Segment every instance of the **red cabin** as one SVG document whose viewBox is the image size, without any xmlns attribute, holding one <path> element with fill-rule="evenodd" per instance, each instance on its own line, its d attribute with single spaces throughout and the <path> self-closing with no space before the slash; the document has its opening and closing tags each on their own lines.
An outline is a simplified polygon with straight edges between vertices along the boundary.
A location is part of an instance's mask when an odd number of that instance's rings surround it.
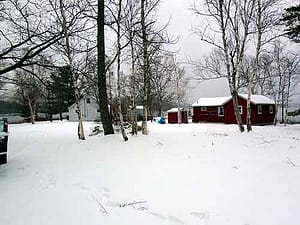
<svg viewBox="0 0 300 225">
<path fill-rule="evenodd" d="M 178 108 L 173 108 L 167 111 L 168 115 L 168 123 L 178 123 Z M 181 117 L 181 122 L 184 123 L 188 123 L 187 112 L 186 110 L 180 109 Z"/>
<path fill-rule="evenodd" d="M 230 124 L 235 124 L 236 120 L 234 112 L 233 101 L 231 96 L 227 97 L 223 97 L 203 98 L 198 99 L 193 105 L 193 122 L 220 122 Z M 265 96 L 259 95 L 251 95 L 251 123 L 254 125 L 272 124 L 274 120 L 275 114 L 275 104 L 273 100 Z M 239 94 L 238 98 L 239 106 L 240 111 L 243 123 L 246 123 L 247 109 L 247 94 Z"/>
</svg>

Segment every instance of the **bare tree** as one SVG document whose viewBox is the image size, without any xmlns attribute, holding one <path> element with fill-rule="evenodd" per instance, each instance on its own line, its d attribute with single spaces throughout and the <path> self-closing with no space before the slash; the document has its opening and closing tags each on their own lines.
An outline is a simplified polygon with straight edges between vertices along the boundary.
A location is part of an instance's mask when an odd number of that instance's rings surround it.
<svg viewBox="0 0 300 225">
<path fill-rule="evenodd" d="M 152 78 L 151 64 L 155 56 L 157 51 L 163 51 L 163 46 L 166 44 L 172 44 L 177 41 L 169 38 L 166 32 L 166 27 L 168 26 L 168 22 L 164 27 L 157 27 L 155 18 L 154 17 L 154 13 L 158 6 L 161 0 L 141 0 L 141 9 L 140 17 L 141 29 L 139 34 L 138 34 L 141 40 L 140 46 L 142 59 L 141 62 L 141 69 L 143 80 L 143 111 L 142 132 L 144 135 L 148 134 L 147 123 L 148 112 L 149 112 L 150 98 L 151 76 Z"/>
<path fill-rule="evenodd" d="M 256 45 L 254 58 L 253 69 L 249 72 L 248 85 L 247 108 L 247 130 L 248 132 L 252 130 L 251 121 L 251 97 L 253 89 L 255 84 L 254 83 L 257 79 L 259 74 L 260 60 L 259 60 L 261 53 L 263 47 L 268 44 L 279 36 L 281 35 L 275 32 L 275 27 L 279 24 L 280 14 L 277 7 L 276 7 L 281 0 L 266 0 L 264 1 L 260 0 L 256 0 L 255 12 L 253 16 L 253 20 L 255 21 L 255 26 L 254 24 L 256 39 Z"/>
<path fill-rule="evenodd" d="M 132 114 L 131 112 L 132 130 L 132 135 L 136 135 L 137 133 L 137 112 L 136 108 L 137 104 L 137 97 L 138 93 L 137 88 L 138 84 L 137 83 L 137 54 L 135 46 L 136 41 L 138 32 L 139 32 L 140 26 L 140 22 L 137 16 L 136 16 L 138 13 L 140 9 L 138 2 L 140 0 L 127 0 L 126 4 L 127 6 L 127 15 L 124 19 L 125 31 L 126 31 L 125 35 L 127 39 L 129 42 L 129 53 L 128 53 L 130 60 L 130 66 L 131 72 L 130 79 L 131 101 L 131 108 Z"/>
<path fill-rule="evenodd" d="M 81 95 L 82 93 L 81 80 L 86 71 L 88 61 L 87 56 L 95 45 L 95 41 L 88 36 L 93 35 L 94 27 L 93 20 L 86 16 L 92 9 L 89 8 L 89 2 L 76 0 L 69 1 L 63 0 L 48 1 L 59 20 L 57 22 L 58 29 L 63 30 L 63 39 L 57 42 L 53 48 L 54 50 L 70 68 L 72 77 L 75 96 L 76 110 L 78 117 L 78 137 L 81 141 L 85 139 L 81 109 Z"/>
<path fill-rule="evenodd" d="M 1 42 L 0 53 L 0 74 L 1 78 L 5 74 L 16 69 L 39 63 L 34 59 L 42 52 L 47 49 L 63 37 L 63 31 L 56 29 L 57 19 L 56 14 L 49 7 L 49 1 L 41 1 L 33 0 L 29 1 L 15 0 L 0 1 L 0 38 Z"/>
<path fill-rule="evenodd" d="M 37 76 L 41 78 L 41 77 L 46 78 L 47 74 L 47 72 L 44 68 L 32 65 L 26 68 L 26 70 L 24 69 L 18 69 L 15 74 L 17 91 L 16 94 L 18 101 L 22 104 L 28 107 L 30 114 L 30 119 L 32 124 L 35 124 L 35 116 L 36 118 L 38 104 L 42 95 L 44 86 L 40 81 L 40 80 L 36 78 Z"/>
<path fill-rule="evenodd" d="M 153 69 L 151 82 L 152 92 L 155 97 L 156 101 L 154 101 L 158 110 L 159 116 L 162 116 L 163 105 L 168 105 L 168 103 L 171 104 L 176 101 L 176 84 L 174 87 L 173 82 L 174 81 L 175 81 L 176 70 L 177 68 L 175 63 L 174 58 L 171 54 L 159 54 L 161 55 L 154 58 L 156 62 L 152 65 Z"/>
<path fill-rule="evenodd" d="M 118 5 L 117 3 L 118 8 L 117 19 L 117 54 L 118 52 L 117 61 L 117 98 L 118 112 L 120 124 L 121 131 L 124 141 L 127 141 L 128 139 L 127 135 L 126 134 L 124 126 L 124 122 L 121 105 L 121 79 L 120 75 L 121 61 L 121 52 L 122 48 L 121 43 L 121 29 L 122 11 L 122 0 L 118 0 Z"/>
<path fill-rule="evenodd" d="M 299 61 L 299 55 L 288 50 L 285 47 L 280 41 L 275 41 L 272 51 L 268 53 L 267 57 L 265 53 L 263 57 L 268 59 L 267 64 L 264 64 L 263 71 L 266 75 L 264 78 L 264 93 L 268 94 L 272 96 L 275 102 L 276 106 L 276 116 L 279 109 L 279 105 L 281 110 L 280 112 L 281 122 L 284 123 L 286 118 L 285 117 L 285 111 L 287 110 L 292 92 L 300 80 L 297 76 L 299 69 L 300 62 Z M 274 124 L 276 125 L 277 121 L 277 117 L 274 118 Z"/>
<path fill-rule="evenodd" d="M 141 0 L 141 20 L 142 38 L 143 48 L 142 46 L 143 52 L 143 70 L 142 68 L 143 74 L 143 80 L 144 84 L 143 89 L 143 113 L 142 130 L 142 134 L 146 135 L 148 134 L 147 123 L 148 103 L 148 95 L 150 86 L 149 71 L 148 47 L 149 44 L 148 41 L 146 26 L 146 19 L 145 8 L 147 5 L 147 0 Z"/>
<path fill-rule="evenodd" d="M 233 100 L 234 110 L 237 123 L 241 132 L 245 131 L 244 130 L 238 105 L 238 93 L 240 78 L 241 67 L 244 59 L 248 40 L 251 33 L 251 21 L 255 6 L 255 0 L 234 1 L 226 0 L 206 0 L 205 2 L 207 9 L 206 11 L 200 10 L 200 6 L 194 5 L 192 8 L 193 12 L 203 17 L 212 19 L 215 23 L 215 28 L 211 23 L 206 24 L 206 27 L 199 27 L 195 30 L 202 40 L 208 43 L 221 51 L 224 61 L 224 65 L 229 86 Z"/>
</svg>

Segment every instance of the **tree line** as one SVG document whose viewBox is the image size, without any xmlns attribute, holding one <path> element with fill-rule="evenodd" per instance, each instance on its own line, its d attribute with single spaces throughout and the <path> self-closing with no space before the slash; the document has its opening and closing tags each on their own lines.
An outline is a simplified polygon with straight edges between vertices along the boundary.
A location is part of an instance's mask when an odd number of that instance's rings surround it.
<svg viewBox="0 0 300 225">
<path fill-rule="evenodd" d="M 157 23 L 156 13 L 160 6 L 161 0 L 49 0 L 42 1 L 6 0 L 0 2 L 0 38 L 1 42 L 0 59 L 0 88 L 7 83 L 17 84 L 16 97 L 29 107 L 31 122 L 35 123 L 35 115 L 41 107 L 50 115 L 54 113 L 63 113 L 72 102 L 76 102 L 76 112 L 78 116 L 78 139 L 85 139 L 80 102 L 83 93 L 87 93 L 95 98 L 99 105 L 104 134 L 114 134 L 113 121 L 117 121 L 121 129 L 124 140 L 128 140 L 124 127 L 123 112 L 127 110 L 123 103 L 127 102 L 132 111 L 132 134 L 137 134 L 137 117 L 136 108 L 137 104 L 143 104 L 142 134 L 148 134 L 147 117 L 156 109 L 160 116 L 165 107 L 174 106 L 179 108 L 183 104 L 188 83 L 184 67 L 176 61 L 176 52 L 167 51 L 168 45 L 176 43 L 177 39 L 168 36 L 166 23 L 163 27 Z M 251 131 L 251 112 L 250 103 L 251 95 L 257 93 L 271 95 L 276 102 L 287 108 L 292 88 L 299 76 L 299 56 L 285 49 L 280 40 L 282 36 L 289 35 L 296 43 L 299 39 L 299 6 L 294 6 L 281 13 L 279 7 L 281 0 L 245 0 L 241 1 L 223 0 L 205 0 L 203 4 L 194 4 L 191 8 L 192 12 L 200 17 L 200 25 L 194 28 L 194 32 L 204 41 L 214 47 L 212 52 L 204 58 L 190 62 L 196 69 L 200 80 L 223 77 L 227 78 L 234 105 L 236 118 L 240 131 L 244 131 L 237 100 L 238 92 L 243 89 L 248 92 L 247 109 L 247 130 Z M 283 23 L 288 28 L 282 32 Z"/>
<path fill-rule="evenodd" d="M 214 79 L 224 77 L 227 79 L 234 104 L 234 110 L 237 123 L 241 132 L 245 130 L 242 122 L 238 104 L 238 93 L 243 90 L 248 93 L 247 104 L 247 131 L 252 131 L 251 120 L 251 111 L 250 102 L 252 94 L 258 94 L 269 95 L 275 100 L 276 106 L 280 104 L 283 109 L 288 107 L 292 89 L 299 81 L 299 54 L 286 47 L 282 42 L 283 36 L 288 36 L 297 43 L 299 39 L 299 6 L 286 9 L 286 12 L 281 12 L 283 0 L 245 0 L 241 1 L 223 0 L 205 0 L 203 4 L 194 4 L 191 8 L 192 12 L 202 19 L 202 23 L 194 28 L 194 32 L 199 36 L 201 40 L 213 47 L 211 53 L 199 60 L 192 60 L 191 62 L 199 76 L 198 80 Z M 287 26 L 285 31 L 282 29 L 285 22 Z M 277 121 L 275 116 L 274 124 Z"/>
<path fill-rule="evenodd" d="M 28 107 L 33 124 L 37 111 L 43 109 L 50 116 L 55 113 L 62 114 L 72 102 L 76 102 L 76 112 L 78 116 L 78 139 L 85 139 L 80 101 L 82 95 L 86 93 L 94 97 L 98 101 L 102 124 L 105 135 L 114 134 L 113 121 L 117 121 L 120 126 L 124 140 L 128 139 L 124 130 L 123 105 L 126 101 L 132 110 L 132 133 L 137 134 L 137 120 L 136 107 L 138 103 L 143 105 L 143 117 L 142 134 L 148 134 L 147 117 L 155 110 L 161 114 L 166 108 L 165 104 L 177 104 L 178 99 L 183 99 L 183 87 L 181 93 L 175 91 L 174 84 L 186 80 L 183 69 L 175 59 L 175 53 L 167 50 L 168 45 L 176 43 L 176 38 L 171 38 L 166 31 L 167 23 L 163 26 L 158 25 L 156 13 L 162 0 L 74 0 L 70 1 L 62 0 L 47 0 L 42 2 L 35 0 L 8 0 L 0 2 L 1 43 L 0 64 L 0 84 L 11 83 L 17 86 L 16 98 Z M 177 75 L 181 69 L 181 76 Z"/>
</svg>

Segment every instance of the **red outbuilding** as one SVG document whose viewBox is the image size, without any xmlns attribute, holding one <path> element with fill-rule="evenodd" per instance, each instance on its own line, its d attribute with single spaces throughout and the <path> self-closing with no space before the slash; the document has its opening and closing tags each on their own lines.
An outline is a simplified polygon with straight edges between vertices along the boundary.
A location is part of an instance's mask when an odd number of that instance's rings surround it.
<svg viewBox="0 0 300 225">
<path fill-rule="evenodd" d="M 171 109 L 167 111 L 168 115 L 168 123 L 178 123 L 178 108 L 171 108 Z M 188 121 L 187 114 L 188 114 L 186 110 L 182 109 L 180 109 L 181 117 L 181 122 L 184 123 L 188 123 Z"/>
<path fill-rule="evenodd" d="M 203 98 L 198 99 L 193 105 L 193 122 L 220 122 L 230 124 L 235 124 L 236 120 L 234 112 L 233 101 L 231 96 L 227 97 L 223 97 Z M 275 102 L 271 99 L 265 96 L 259 95 L 251 95 L 251 123 L 254 125 L 258 125 L 269 124 L 273 123 L 275 115 Z M 239 106 L 240 111 L 243 123 L 246 123 L 247 109 L 247 94 L 239 94 L 238 98 Z"/>
</svg>

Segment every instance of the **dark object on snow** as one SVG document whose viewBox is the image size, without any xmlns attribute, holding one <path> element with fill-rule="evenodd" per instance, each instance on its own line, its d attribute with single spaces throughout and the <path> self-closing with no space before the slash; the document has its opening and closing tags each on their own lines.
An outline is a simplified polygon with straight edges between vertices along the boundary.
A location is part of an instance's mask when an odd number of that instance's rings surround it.
<svg viewBox="0 0 300 225">
<path fill-rule="evenodd" d="M 156 121 L 160 124 L 166 124 L 166 118 L 162 117 L 160 118 Z"/>
<path fill-rule="evenodd" d="M 97 135 L 104 132 L 103 131 L 100 127 L 101 126 L 95 126 L 89 135 L 89 136 L 93 136 Z"/>
<path fill-rule="evenodd" d="M 4 119 L 0 119 L 0 165 L 2 164 L 6 164 L 7 162 L 7 152 L 8 134 L 8 122 L 6 118 L 2 118 Z"/>
</svg>

